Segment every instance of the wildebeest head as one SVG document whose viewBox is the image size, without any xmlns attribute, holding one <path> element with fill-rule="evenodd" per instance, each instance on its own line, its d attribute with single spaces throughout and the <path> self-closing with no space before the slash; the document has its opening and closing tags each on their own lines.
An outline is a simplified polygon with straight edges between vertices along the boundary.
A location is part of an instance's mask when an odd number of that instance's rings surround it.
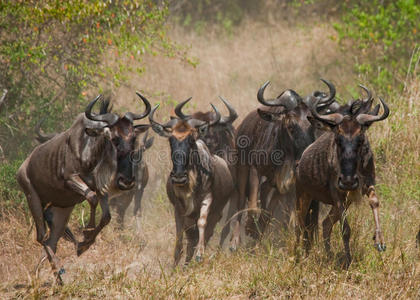
<svg viewBox="0 0 420 300">
<path fill-rule="evenodd" d="M 277 126 L 282 133 L 279 137 L 281 139 L 280 143 L 285 143 L 289 140 L 297 160 L 306 147 L 311 144 L 324 128 L 320 122 L 311 117 L 311 113 L 308 108 L 308 104 L 318 100 L 317 107 L 317 111 L 323 111 L 334 103 L 334 99 L 336 91 L 334 85 L 327 80 L 321 79 L 329 87 L 329 94 L 317 91 L 303 100 L 295 91 L 289 89 L 280 94 L 276 99 L 268 100 L 264 99 L 264 90 L 270 82 L 266 82 L 258 91 L 257 98 L 260 103 L 266 106 L 276 107 L 275 111 L 271 110 L 269 111 L 258 109 L 258 113 L 261 118 L 270 122 L 277 122 Z M 286 138 L 283 133 L 287 134 Z"/>
<path fill-rule="evenodd" d="M 234 147 L 233 141 L 234 137 L 234 128 L 232 124 L 236 120 L 238 116 L 234 108 L 230 104 L 229 102 L 222 97 L 219 97 L 224 104 L 227 108 L 229 112 L 229 116 L 221 116 L 220 121 L 214 125 L 208 128 L 206 135 L 201 137 L 209 149 L 211 153 L 219 155 L 221 158 L 228 154 L 223 152 Z M 216 120 L 217 114 L 213 111 L 209 111 L 207 112 L 197 112 L 191 115 L 191 118 L 203 121 L 210 123 Z M 183 116 L 177 116 L 181 118 Z"/>
<path fill-rule="evenodd" d="M 192 99 L 190 98 L 176 105 L 175 112 L 179 118 L 173 117 L 168 123 L 161 125 L 153 119 L 154 113 L 159 105 L 156 105 L 152 110 L 149 116 L 149 120 L 152 125 L 153 130 L 160 135 L 169 139 L 173 168 L 170 174 L 171 182 L 177 185 L 187 185 L 189 180 L 188 172 L 194 164 L 201 165 L 200 157 L 197 148 L 196 140 L 207 134 L 209 128 L 216 124 L 220 121 L 221 116 L 216 107 L 212 105 L 215 113 L 213 120 L 207 122 L 195 119 L 188 115 L 182 114 L 182 107 Z"/>
<path fill-rule="evenodd" d="M 358 169 L 362 159 L 362 150 L 366 139 L 365 132 L 373 122 L 384 120 L 389 116 L 389 109 L 383 99 L 379 98 L 383 108 L 382 116 L 378 116 L 379 106 L 377 106 L 371 111 L 373 99 L 370 93 L 365 87 L 361 86 L 368 93 L 368 97 L 363 100 L 357 100 L 353 101 L 349 104 L 341 106 L 338 112 L 324 115 L 318 113 L 316 106 L 316 102 L 311 107 L 312 114 L 315 118 L 331 128 L 335 136 L 334 142 L 335 146 L 338 164 L 338 186 L 341 190 L 348 191 L 357 189 L 359 185 Z"/>
<path fill-rule="evenodd" d="M 87 107 L 85 111 L 85 134 L 91 137 L 103 137 L 111 142 L 112 146 L 116 151 L 117 167 L 117 171 L 115 179 L 117 187 L 121 190 L 127 190 L 132 188 L 135 183 L 135 173 L 133 169 L 135 161 L 133 157 L 138 156 L 137 141 L 138 135 L 145 132 L 150 126 L 149 124 L 135 125 L 132 122 L 144 118 L 151 112 L 151 106 L 148 100 L 138 92 L 136 93 L 146 106 L 144 113 L 136 114 L 128 111 L 124 116 L 121 117 L 114 113 L 109 112 L 106 105 L 101 107 L 101 114 L 93 114 L 91 111 L 96 102 L 103 96 L 97 96 Z"/>
</svg>

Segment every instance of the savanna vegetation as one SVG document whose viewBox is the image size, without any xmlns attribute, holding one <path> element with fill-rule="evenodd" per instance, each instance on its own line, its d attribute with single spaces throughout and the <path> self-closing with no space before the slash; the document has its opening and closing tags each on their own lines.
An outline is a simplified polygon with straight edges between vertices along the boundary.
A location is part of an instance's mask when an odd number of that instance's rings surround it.
<svg viewBox="0 0 420 300">
<path fill-rule="evenodd" d="M 0 95 L 7 89 L 6 97 L 0 103 L 0 294 L 4 298 L 72 297 L 77 298 L 317 298 L 420 298 L 420 253 L 415 240 L 420 224 L 420 77 L 420 5 L 416 0 L 379 1 L 283 0 L 180 1 L 124 0 L 108 1 L 7 1 L 0 2 Z M 151 179 L 146 189 L 140 223 L 128 218 L 125 230 L 117 231 L 112 222 L 100 235 L 95 245 L 80 257 L 76 257 L 74 247 L 66 241 L 60 241 L 58 253 L 65 263 L 64 286 L 53 286 L 49 267 L 45 264 L 38 278 L 33 271 L 40 255 L 26 201 L 15 180 L 16 170 L 35 146 L 33 127 L 43 118 L 43 131 L 62 131 L 97 93 L 110 93 L 117 111 L 138 105 L 134 91 L 140 90 L 154 103 L 162 103 L 156 118 L 162 120 L 168 117 L 174 104 L 193 95 L 190 111 L 198 109 L 208 110 L 210 101 L 217 105 L 217 96 L 222 95 L 230 101 L 240 114 L 236 126 L 248 112 L 257 107 L 256 92 L 263 81 L 272 80 L 267 92 L 273 96 L 290 87 L 302 95 L 323 87 L 318 78 L 330 79 L 336 85 L 341 103 L 361 95 L 357 83 L 366 85 L 389 104 L 392 115 L 385 121 L 374 124 L 368 133 L 376 159 L 378 194 L 381 202 L 380 215 L 387 251 L 379 254 L 373 247 L 374 222 L 367 202 L 351 206 L 347 215 L 352 229 L 351 246 L 353 261 L 348 271 L 341 268 L 342 245 L 339 225 L 333 232 L 334 259 L 328 261 L 320 240 L 308 256 L 296 263 L 294 255 L 294 232 L 283 232 L 280 239 L 275 229 L 259 243 L 245 242 L 242 249 L 234 253 L 217 248 L 218 233 L 214 236 L 203 263 L 175 269 L 171 268 L 175 231 L 172 208 L 167 199 L 164 185 L 171 162 L 157 158 L 153 148 L 167 150 L 166 141 L 155 139 L 155 145 L 146 155 L 151 168 Z M 83 203 L 75 209 L 70 224 L 78 234 L 88 215 L 87 206 Z"/>
</svg>

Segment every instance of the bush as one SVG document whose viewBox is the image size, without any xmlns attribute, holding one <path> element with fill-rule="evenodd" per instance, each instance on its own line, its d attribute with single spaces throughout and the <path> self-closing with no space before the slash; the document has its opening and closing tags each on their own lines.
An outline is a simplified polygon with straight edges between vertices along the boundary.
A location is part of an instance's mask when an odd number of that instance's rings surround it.
<svg viewBox="0 0 420 300">
<path fill-rule="evenodd" d="M 159 6 L 152 0 L 123 1 L 77 0 L 66 1 L 46 0 L 33 0 L 25 1 L 7 0 L 0 3 L 0 91 L 4 88 L 9 90 L 0 118 L 0 142 L 7 157 L 13 159 L 17 157 L 13 150 L 17 148 L 29 150 L 31 142 L 27 137 L 33 133 L 30 129 L 41 117 L 48 115 L 47 128 L 51 129 L 61 122 L 61 127 L 65 127 L 80 109 L 82 103 L 86 103 L 89 92 L 93 87 L 97 94 L 99 83 L 110 88 L 120 84 L 133 61 L 140 61 L 145 53 L 176 55 L 176 46 L 166 38 L 164 25 L 168 9 L 164 6 Z M 110 68 L 101 61 L 108 56 L 117 57 Z M 144 72 L 141 67 L 137 72 Z"/>
<path fill-rule="evenodd" d="M 342 10 L 341 22 L 333 24 L 338 34 L 338 40 L 342 43 L 350 42 L 354 48 L 359 50 L 356 65 L 356 71 L 364 75 L 370 83 L 387 92 L 396 87 L 402 88 L 407 75 L 413 71 L 415 66 L 410 61 L 417 61 L 420 56 L 419 42 L 420 26 L 419 18 L 420 14 L 420 6 L 416 0 L 380 1 L 376 0 L 372 1 L 363 0 L 343 5 Z"/>
</svg>

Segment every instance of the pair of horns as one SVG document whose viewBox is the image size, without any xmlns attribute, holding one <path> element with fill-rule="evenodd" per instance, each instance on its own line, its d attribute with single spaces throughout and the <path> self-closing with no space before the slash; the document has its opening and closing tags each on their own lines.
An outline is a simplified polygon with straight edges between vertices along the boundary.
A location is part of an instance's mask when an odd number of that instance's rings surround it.
<svg viewBox="0 0 420 300">
<path fill-rule="evenodd" d="M 359 85 L 362 89 L 366 91 L 367 97 L 362 100 L 361 108 L 358 110 L 356 120 L 360 125 L 364 125 L 368 126 L 375 122 L 383 120 L 388 117 L 390 112 L 389 108 L 383 99 L 379 97 L 383 111 L 382 115 L 378 115 L 380 107 L 379 104 L 371 111 L 370 111 L 373 101 L 372 95 L 370 91 L 363 85 Z M 319 120 L 327 123 L 331 125 L 336 126 L 340 124 L 344 120 L 344 115 L 340 113 L 334 113 L 325 115 L 321 115 L 317 112 L 318 104 L 321 99 L 317 99 L 310 107 L 311 112 L 314 117 Z"/>
<path fill-rule="evenodd" d="M 290 111 L 297 107 L 300 101 L 303 101 L 298 94 L 292 90 L 286 90 L 275 99 L 266 100 L 264 97 L 264 92 L 266 88 L 270 83 L 270 81 L 268 81 L 262 85 L 258 91 L 257 96 L 258 101 L 262 104 L 266 106 L 281 106 L 285 108 L 285 112 Z M 329 88 L 329 95 L 319 92 L 315 96 L 318 100 L 318 109 L 320 110 L 328 106 L 333 103 L 335 98 L 336 90 L 333 84 L 327 80 L 321 79 Z"/>
<path fill-rule="evenodd" d="M 179 119 L 184 121 L 188 121 L 189 125 L 193 127 L 198 127 L 207 123 L 197 119 L 191 119 L 191 115 L 187 115 L 182 112 L 183 106 L 189 102 L 193 98 L 191 97 L 186 100 L 178 104 L 175 109 L 175 114 Z M 154 114 L 160 104 L 157 104 L 151 111 L 149 115 L 149 120 L 151 124 L 157 126 L 161 127 L 165 129 L 171 128 L 179 120 L 176 118 L 172 118 L 170 121 L 163 125 L 154 120 Z M 212 126 L 220 122 L 222 118 L 220 113 L 216 107 L 212 103 L 211 105 L 216 115 L 216 116 L 208 125 Z"/>
<path fill-rule="evenodd" d="M 108 108 L 109 102 L 105 102 L 101 109 L 101 114 L 97 115 L 91 113 L 91 111 L 96 102 L 100 99 L 102 99 L 102 95 L 98 95 L 94 100 L 90 102 L 85 111 L 85 115 L 88 120 L 99 122 L 103 122 L 107 124 L 104 126 L 111 126 L 115 124 L 119 120 L 119 116 L 113 113 L 109 112 Z M 134 113 L 130 112 L 127 112 L 124 117 L 131 121 L 138 120 L 145 118 L 151 111 L 151 106 L 149 101 L 143 96 L 138 92 L 136 92 L 137 96 L 142 100 L 146 107 L 143 113 L 139 114 Z M 103 108 L 106 107 L 106 109 Z"/>
<path fill-rule="evenodd" d="M 238 115 L 234 109 L 227 100 L 226 101 L 223 97 L 219 96 L 220 100 L 224 103 L 227 108 L 229 112 L 228 116 L 218 116 L 220 115 L 216 108 L 211 104 L 216 113 L 216 118 L 209 125 L 213 125 L 217 123 L 224 125 L 230 123 L 232 123 L 237 119 Z M 187 115 L 182 112 L 182 108 L 193 98 L 191 97 L 186 100 L 178 104 L 175 108 L 175 114 L 182 120 L 186 120 L 191 118 L 191 115 Z"/>
</svg>

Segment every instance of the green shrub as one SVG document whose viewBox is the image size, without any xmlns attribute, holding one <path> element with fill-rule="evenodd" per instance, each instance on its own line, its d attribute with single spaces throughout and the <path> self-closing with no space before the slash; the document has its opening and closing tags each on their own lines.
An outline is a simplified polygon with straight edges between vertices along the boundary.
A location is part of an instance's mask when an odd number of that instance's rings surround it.
<svg viewBox="0 0 420 300">
<path fill-rule="evenodd" d="M 16 159 L 14 149 L 30 149 L 31 141 L 27 138 L 33 134 L 31 128 L 44 116 L 49 116 L 45 128 L 57 127 L 57 123 L 61 123 L 61 127 L 66 127 L 87 100 L 92 90 L 96 93 L 101 92 L 101 85 L 111 89 L 126 79 L 127 66 L 136 61 L 140 61 L 145 53 L 162 54 L 172 56 L 177 55 L 177 46 L 167 39 L 164 25 L 167 14 L 167 6 L 158 6 L 154 0 L 115 1 L 83 0 L 58 1 L 54 0 L 35 0 L 23 1 L 7 0 L 0 2 L 0 91 L 4 88 L 9 90 L 3 110 L 0 114 L 0 143 L 9 159 Z M 103 58 L 116 58 L 108 63 L 103 63 Z"/>
<path fill-rule="evenodd" d="M 415 66 L 409 62 L 416 62 L 420 56 L 419 46 L 420 26 L 420 6 L 417 0 L 380 1 L 376 0 L 372 1 L 362 0 L 342 5 L 340 22 L 335 23 L 334 27 L 338 34 L 338 40 L 346 46 L 350 43 L 353 48 L 358 50 L 357 62 L 355 66 L 358 73 L 364 75 L 366 80 L 384 92 L 388 92 L 393 88 L 402 87 L 407 75 L 413 72 Z"/>
</svg>

